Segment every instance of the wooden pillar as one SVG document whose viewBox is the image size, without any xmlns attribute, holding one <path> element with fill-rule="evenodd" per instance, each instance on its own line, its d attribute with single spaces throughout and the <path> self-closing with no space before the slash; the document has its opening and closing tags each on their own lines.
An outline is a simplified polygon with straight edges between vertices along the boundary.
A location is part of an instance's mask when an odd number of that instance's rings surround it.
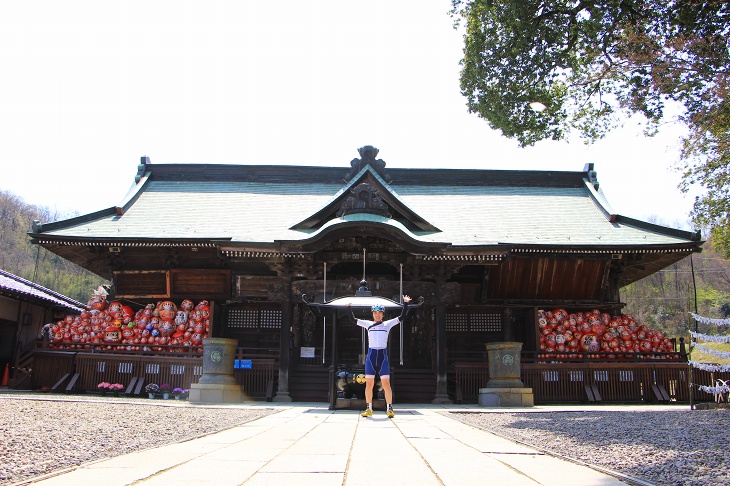
<svg viewBox="0 0 730 486">
<path fill-rule="evenodd" d="M 501 321 L 503 337 L 503 342 L 513 342 L 515 338 L 514 325 L 513 313 L 511 308 L 505 307 L 502 312 Z"/>
<path fill-rule="evenodd" d="M 276 402 L 291 402 L 292 399 L 289 393 L 289 374 L 291 346 L 291 339 L 293 323 L 292 319 L 291 280 L 289 280 L 286 285 L 289 291 L 285 293 L 286 298 L 281 301 L 282 311 L 282 316 L 280 341 L 278 385 L 276 395 L 272 400 Z"/>
<path fill-rule="evenodd" d="M 438 302 L 435 309 L 436 341 L 436 393 L 434 398 L 431 403 L 436 404 L 450 404 L 453 402 L 448 398 L 447 385 L 446 341 L 446 304 L 442 302 Z"/>
</svg>

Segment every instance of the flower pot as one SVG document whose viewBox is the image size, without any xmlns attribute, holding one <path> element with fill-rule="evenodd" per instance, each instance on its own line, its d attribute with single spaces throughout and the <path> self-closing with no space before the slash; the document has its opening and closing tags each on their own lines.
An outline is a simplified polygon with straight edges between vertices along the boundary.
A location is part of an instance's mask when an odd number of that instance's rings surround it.
<svg viewBox="0 0 730 486">
<path fill-rule="evenodd" d="M 106 394 L 106 390 L 101 390 L 100 392 L 100 396 L 105 396 Z"/>
<path fill-rule="evenodd" d="M 113 392 L 113 396 L 115 397 L 119 397 L 119 392 L 120 391 L 116 390 Z"/>
<path fill-rule="evenodd" d="M 168 398 L 169 400 L 169 393 L 163 393 L 163 399 L 167 400 Z"/>
<path fill-rule="evenodd" d="M 154 399 L 155 398 L 155 394 L 153 393 L 148 393 L 148 395 L 150 399 Z"/>
<path fill-rule="evenodd" d="M 175 400 L 180 400 L 180 395 L 175 395 Z"/>
</svg>

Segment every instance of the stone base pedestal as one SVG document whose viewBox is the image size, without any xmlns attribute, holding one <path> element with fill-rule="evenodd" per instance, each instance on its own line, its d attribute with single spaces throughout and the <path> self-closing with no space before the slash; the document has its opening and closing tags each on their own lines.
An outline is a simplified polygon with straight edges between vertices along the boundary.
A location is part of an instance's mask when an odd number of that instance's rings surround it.
<svg viewBox="0 0 730 486">
<path fill-rule="evenodd" d="M 189 401 L 192 403 L 241 403 L 243 400 L 243 393 L 240 385 L 214 384 L 191 384 L 189 391 Z"/>
<path fill-rule="evenodd" d="M 271 401 L 276 402 L 293 402 L 293 400 L 288 392 L 277 391 L 275 396 L 273 397 Z"/>
<path fill-rule="evenodd" d="M 518 388 L 514 387 L 508 388 L 493 388 L 483 388 L 479 389 L 479 405 L 483 407 L 530 407 L 534 406 L 534 397 L 532 388 Z"/>
<path fill-rule="evenodd" d="M 453 404 L 452 400 L 448 397 L 448 394 L 436 394 L 434 398 L 431 402 L 431 404 Z"/>
</svg>

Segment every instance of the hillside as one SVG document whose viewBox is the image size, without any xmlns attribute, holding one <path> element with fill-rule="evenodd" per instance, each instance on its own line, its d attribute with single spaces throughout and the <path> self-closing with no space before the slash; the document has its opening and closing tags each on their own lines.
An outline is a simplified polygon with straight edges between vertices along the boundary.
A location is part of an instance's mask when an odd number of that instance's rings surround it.
<svg viewBox="0 0 730 486">
<path fill-rule="evenodd" d="M 100 277 L 38 246 L 31 244 L 27 233 L 31 231 L 33 220 L 48 222 L 76 216 L 72 214 L 61 214 L 53 212 L 47 208 L 29 204 L 9 191 L 0 191 L 0 269 L 9 272 L 84 303 L 88 300 L 98 286 L 109 282 Z"/>
</svg>

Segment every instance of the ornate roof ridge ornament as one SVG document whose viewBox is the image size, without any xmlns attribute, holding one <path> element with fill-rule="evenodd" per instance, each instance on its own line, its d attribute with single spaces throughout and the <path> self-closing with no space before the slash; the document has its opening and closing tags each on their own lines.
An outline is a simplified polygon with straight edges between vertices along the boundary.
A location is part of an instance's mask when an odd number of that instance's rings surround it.
<svg viewBox="0 0 730 486">
<path fill-rule="evenodd" d="M 136 185 L 140 181 L 147 171 L 147 166 L 151 164 L 150 157 L 146 156 L 142 156 L 140 159 L 140 163 L 138 166 L 138 171 L 134 179 Z"/>
<path fill-rule="evenodd" d="M 365 213 L 375 214 L 390 219 L 392 216 L 389 211 L 389 207 L 378 195 L 378 190 L 370 184 L 366 183 L 362 183 L 351 189 L 351 195 L 345 199 L 336 216 L 342 217 L 348 214 Z"/>
<path fill-rule="evenodd" d="M 355 158 L 350 163 L 352 168 L 345 177 L 343 181 L 348 182 L 364 168 L 368 165 L 388 184 L 392 181 L 392 177 L 384 171 L 386 163 L 381 159 L 375 159 L 380 150 L 370 144 L 357 149 L 361 157 L 360 159 Z"/>
</svg>

